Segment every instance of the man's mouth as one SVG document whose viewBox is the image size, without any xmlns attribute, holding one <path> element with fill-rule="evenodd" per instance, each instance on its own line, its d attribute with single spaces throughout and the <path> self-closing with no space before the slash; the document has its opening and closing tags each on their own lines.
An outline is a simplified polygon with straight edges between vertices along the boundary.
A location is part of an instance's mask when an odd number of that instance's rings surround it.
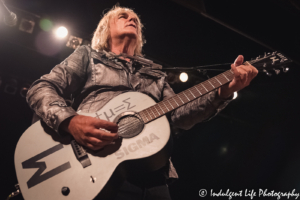
<svg viewBox="0 0 300 200">
<path fill-rule="evenodd" d="M 135 28 L 137 27 L 133 24 L 130 24 L 126 26 L 131 26 Z"/>
</svg>

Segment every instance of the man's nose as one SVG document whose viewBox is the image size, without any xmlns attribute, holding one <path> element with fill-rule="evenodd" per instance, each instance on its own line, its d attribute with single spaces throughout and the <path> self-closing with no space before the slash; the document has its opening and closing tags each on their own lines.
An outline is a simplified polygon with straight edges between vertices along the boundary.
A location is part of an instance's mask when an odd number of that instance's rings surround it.
<svg viewBox="0 0 300 200">
<path fill-rule="evenodd" d="M 136 18 L 135 17 L 131 17 L 130 16 L 129 21 L 133 21 L 135 23 L 136 22 Z"/>
</svg>

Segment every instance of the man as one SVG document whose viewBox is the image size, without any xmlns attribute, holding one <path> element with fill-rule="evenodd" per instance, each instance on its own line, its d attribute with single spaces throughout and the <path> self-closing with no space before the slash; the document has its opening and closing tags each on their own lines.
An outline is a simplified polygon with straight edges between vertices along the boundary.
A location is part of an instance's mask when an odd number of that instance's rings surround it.
<svg viewBox="0 0 300 200">
<path fill-rule="evenodd" d="M 171 97 L 175 94 L 165 80 L 166 75 L 153 67 L 145 66 L 132 61 L 125 56 L 121 57 L 117 56 L 122 53 L 132 56 L 142 56 L 141 52 L 143 44 L 142 25 L 138 16 L 130 9 L 118 7 L 113 7 L 101 20 L 94 34 L 92 41 L 92 48 L 85 46 L 81 46 L 62 63 L 54 67 L 50 73 L 33 83 L 27 95 L 27 100 L 30 106 L 43 121 L 61 135 L 71 134 L 77 142 L 93 150 L 98 150 L 111 143 L 118 138 L 118 126 L 111 122 L 77 114 L 75 109 L 85 112 L 95 112 L 102 108 L 109 100 L 126 91 L 132 90 L 147 94 L 157 102 Z M 239 56 L 231 67 L 235 77 L 230 83 L 204 96 L 177 109 L 168 116 L 170 123 L 180 128 L 188 129 L 197 123 L 210 118 L 216 114 L 228 104 L 234 92 L 246 87 L 257 74 L 257 69 L 250 65 L 242 65 L 244 56 Z M 124 183 L 117 195 L 116 199 L 171 199 L 166 184 L 168 178 L 177 178 L 177 173 L 170 162 L 169 165 L 157 171 L 141 176 L 130 178 Z M 68 100 L 74 100 L 72 106 L 67 104 Z"/>
</svg>

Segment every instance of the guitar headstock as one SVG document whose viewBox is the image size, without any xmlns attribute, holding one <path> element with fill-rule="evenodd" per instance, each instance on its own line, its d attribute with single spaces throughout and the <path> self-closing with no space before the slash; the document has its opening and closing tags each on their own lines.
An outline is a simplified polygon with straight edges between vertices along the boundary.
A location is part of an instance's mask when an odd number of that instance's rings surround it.
<svg viewBox="0 0 300 200">
<path fill-rule="evenodd" d="M 269 76 L 271 76 L 272 75 L 270 71 L 274 71 L 277 75 L 278 74 L 280 73 L 280 69 L 282 69 L 283 72 L 287 72 L 289 69 L 287 66 L 287 64 L 291 63 L 293 61 L 289 59 L 282 54 L 277 52 L 272 52 L 274 53 L 266 53 L 262 56 L 258 56 L 258 57 L 247 62 L 249 63 L 255 67 L 260 71 L 266 72 L 265 73 Z"/>
</svg>

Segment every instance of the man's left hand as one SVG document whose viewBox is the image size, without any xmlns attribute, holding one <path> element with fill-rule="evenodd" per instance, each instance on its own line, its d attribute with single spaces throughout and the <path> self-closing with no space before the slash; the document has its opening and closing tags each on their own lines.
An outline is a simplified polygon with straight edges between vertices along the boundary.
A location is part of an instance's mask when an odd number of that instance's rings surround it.
<svg viewBox="0 0 300 200">
<path fill-rule="evenodd" d="M 223 86 L 219 88 L 218 93 L 220 97 L 225 99 L 229 97 L 235 92 L 240 90 L 249 85 L 253 78 L 258 74 L 258 70 L 254 67 L 251 65 L 243 65 L 244 59 L 243 55 L 239 55 L 231 66 L 231 68 L 234 74 L 234 78 L 230 83 Z"/>
</svg>

